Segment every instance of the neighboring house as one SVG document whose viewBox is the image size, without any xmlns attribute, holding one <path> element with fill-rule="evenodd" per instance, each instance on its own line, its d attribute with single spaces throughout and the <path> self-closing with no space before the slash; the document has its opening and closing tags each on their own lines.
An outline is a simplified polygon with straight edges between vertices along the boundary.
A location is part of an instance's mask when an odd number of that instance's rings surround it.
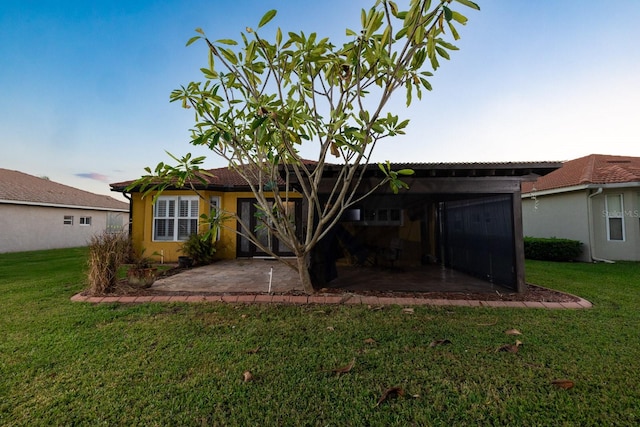
<svg viewBox="0 0 640 427">
<path fill-rule="evenodd" d="M 389 257 L 394 266 L 418 266 L 429 263 L 437 263 L 520 291 L 524 289 L 524 256 L 522 232 L 520 186 L 522 181 L 533 180 L 558 168 L 560 163 L 462 163 L 392 164 L 394 170 L 412 168 L 416 173 L 403 179 L 411 188 L 396 195 L 386 186 L 353 207 L 343 218 L 333 237 L 340 240 L 344 251 L 357 262 L 375 263 Z M 132 202 L 132 238 L 137 247 L 144 247 L 148 253 L 160 253 L 168 263 L 177 259 L 181 243 L 197 229 L 199 216 L 214 207 L 239 216 L 253 228 L 256 222 L 253 194 L 238 174 L 226 168 L 208 170 L 214 176 L 197 189 L 205 198 L 200 198 L 190 189 L 172 189 L 164 191 L 154 204 L 151 195 L 143 199 L 137 189 L 130 191 Z M 234 219 L 220 232 L 218 256 L 225 258 L 264 256 L 256 247 L 233 231 L 239 229 Z M 291 211 L 299 231 L 303 232 L 301 218 L 307 207 L 300 193 L 294 190 L 290 194 Z M 325 165 L 319 191 L 321 200 L 327 196 L 340 165 Z M 378 165 L 369 165 L 360 187 L 363 193 L 381 179 Z M 263 241 L 285 256 L 289 251 L 266 233 Z M 112 191 L 125 192 L 131 181 L 111 184 Z M 296 189 L 295 179 L 289 176 L 291 187 Z M 283 192 L 283 181 L 278 184 Z M 331 250 L 320 254 L 326 256 Z"/>
<path fill-rule="evenodd" d="M 522 190 L 524 235 L 535 237 L 553 237 L 579 240 L 584 244 L 581 261 L 616 260 L 627 260 L 640 261 L 640 157 L 618 156 L 594 154 L 565 162 L 561 168 L 533 182 L 523 183 Z"/>
<path fill-rule="evenodd" d="M 108 196 L 95 194 L 16 171 L 0 168 L 0 253 L 71 247 L 86 246 L 93 235 L 103 232 L 104 230 L 119 231 L 128 223 L 129 204 Z"/>
</svg>

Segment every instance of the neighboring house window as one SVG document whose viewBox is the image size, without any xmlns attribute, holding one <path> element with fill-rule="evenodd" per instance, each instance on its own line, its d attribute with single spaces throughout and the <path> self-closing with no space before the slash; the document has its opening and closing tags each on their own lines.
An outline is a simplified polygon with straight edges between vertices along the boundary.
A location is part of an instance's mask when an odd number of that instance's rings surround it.
<svg viewBox="0 0 640 427">
<path fill-rule="evenodd" d="M 91 224 L 91 217 L 80 217 L 79 220 L 79 224 L 82 226 L 90 226 Z"/>
<path fill-rule="evenodd" d="M 124 216 L 122 213 L 118 213 L 108 212 L 107 215 L 107 219 L 106 232 L 110 234 L 115 234 L 123 232 L 124 230 L 123 222 Z"/>
<path fill-rule="evenodd" d="M 63 221 L 64 225 L 73 225 L 73 216 L 64 216 L 64 220 Z"/>
<path fill-rule="evenodd" d="M 166 196 L 158 198 L 154 207 L 154 240 L 167 241 L 182 241 L 187 240 L 188 236 L 198 231 L 199 201 L 197 196 L 190 197 Z"/>
<path fill-rule="evenodd" d="M 606 198 L 606 208 L 605 206 L 607 223 L 606 222 L 608 241 L 625 241 L 624 224 L 624 215 L 623 196 L 619 194 L 617 195 L 607 195 Z"/>
</svg>

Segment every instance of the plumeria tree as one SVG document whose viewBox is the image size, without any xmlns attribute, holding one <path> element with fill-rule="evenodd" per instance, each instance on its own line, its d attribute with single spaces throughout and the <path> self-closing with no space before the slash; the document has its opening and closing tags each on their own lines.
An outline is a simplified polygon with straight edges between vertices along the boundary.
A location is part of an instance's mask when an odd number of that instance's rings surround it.
<svg viewBox="0 0 640 427">
<path fill-rule="evenodd" d="M 171 93 L 171 100 L 195 111 L 195 121 L 190 144 L 206 147 L 228 161 L 229 166 L 244 178 L 255 196 L 262 220 L 261 225 L 293 251 L 298 262 L 289 265 L 298 270 L 304 289 L 310 293 L 314 290 L 309 271 L 311 251 L 336 223 L 345 210 L 381 186 L 389 184 L 395 193 L 406 187 L 401 176 L 414 173 L 409 170 L 392 170 L 389 163 L 379 164 L 382 179 L 364 195 L 357 189 L 376 147 L 382 140 L 404 133 L 408 122 L 386 108 L 395 92 L 405 93 L 407 107 L 431 88 L 430 79 L 442 59 L 450 59 L 450 52 L 457 49 L 451 42 L 460 38 L 455 26 L 467 23 L 467 18 L 453 8 L 457 5 L 479 10 L 476 4 L 468 0 L 412 0 L 403 8 L 391 0 L 379 0 L 368 10 L 362 10 L 360 30 L 346 29 L 347 41 L 337 45 L 315 33 L 292 32 L 284 33 L 280 28 L 270 31 L 270 38 L 261 33 L 277 14 L 274 9 L 266 13 L 255 28 L 247 28 L 238 39 L 210 39 L 200 27 L 186 45 L 203 42 L 208 55 L 208 63 L 202 69 L 203 81 L 190 83 Z M 152 191 L 172 183 L 188 184 L 201 177 L 202 158 L 193 159 L 188 154 L 174 166 L 161 163 L 136 183 Z M 292 181 L 308 203 L 302 234 L 295 226 L 286 211 Z M 325 163 L 339 164 L 339 175 L 331 181 L 333 186 L 320 197 L 319 190 Z M 241 233 L 264 251 L 275 256 L 246 224 L 242 224 Z M 316 153 L 313 158 L 300 154 L 303 149 Z M 284 181 L 284 192 L 278 184 Z"/>
</svg>

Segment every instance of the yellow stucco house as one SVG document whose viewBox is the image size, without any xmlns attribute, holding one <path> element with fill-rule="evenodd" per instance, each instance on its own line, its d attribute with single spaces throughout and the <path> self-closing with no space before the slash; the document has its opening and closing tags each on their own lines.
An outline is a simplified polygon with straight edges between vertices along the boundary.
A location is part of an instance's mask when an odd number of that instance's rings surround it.
<svg viewBox="0 0 640 427">
<path fill-rule="evenodd" d="M 200 219 L 201 214 L 208 214 L 213 210 L 229 213 L 230 219 L 225 221 L 218 234 L 216 258 L 223 259 L 234 259 L 240 257 L 254 257 L 267 255 L 247 239 L 234 232 L 240 229 L 234 214 L 254 230 L 256 225 L 256 200 L 247 183 L 237 172 L 225 167 L 207 170 L 210 176 L 205 176 L 206 184 L 195 184 L 196 192 L 190 189 L 166 189 L 154 200 L 154 192 L 144 196 L 138 189 L 126 190 L 133 181 L 129 181 L 110 184 L 111 190 L 124 193 L 131 201 L 130 205 L 131 239 L 137 250 L 143 249 L 146 256 L 153 254 L 153 258 L 161 258 L 165 262 L 176 262 L 181 254 L 181 247 L 192 233 L 207 231 L 202 228 L 209 226 Z M 302 194 L 292 190 L 288 196 L 289 211 L 295 220 L 298 230 L 301 219 L 302 203 Z M 289 250 L 266 232 L 258 232 L 261 243 L 279 255 L 290 255 Z M 278 182 L 280 194 L 285 191 L 284 182 Z"/>
<path fill-rule="evenodd" d="M 313 250 L 311 267 L 316 281 L 322 283 L 330 274 L 321 273 L 339 258 L 345 256 L 359 266 L 379 267 L 382 262 L 401 268 L 435 268 L 456 270 L 520 292 L 525 289 L 522 223 L 521 183 L 547 174 L 561 166 L 556 162 L 499 163 L 392 163 L 393 170 L 411 169 L 416 173 L 405 178 L 408 188 L 395 195 L 388 186 L 376 188 L 382 177 L 378 164 L 365 166 L 358 188 L 358 194 L 366 194 L 371 188 L 376 190 L 349 208 L 332 230 Z M 167 189 L 155 202 L 152 196 L 142 197 L 139 190 L 125 191 L 132 181 L 110 185 L 113 191 L 125 192 L 131 201 L 131 234 L 134 245 L 148 254 L 161 254 L 165 262 L 177 262 L 183 242 L 201 226 L 199 217 L 215 209 L 234 214 L 251 230 L 255 230 L 258 221 L 255 197 L 241 175 L 228 168 L 210 169 L 206 183 L 197 187 L 199 195 L 190 190 Z M 239 225 L 235 218 L 226 222 L 218 237 L 217 256 L 223 259 L 267 256 L 257 246 L 238 234 Z M 301 222 L 307 207 L 303 195 L 295 190 L 299 184 L 294 177 L 290 177 L 287 211 L 299 232 L 304 234 L 306 225 Z M 319 200 L 327 202 L 340 175 L 340 165 L 325 165 L 317 191 Z M 266 231 L 256 232 L 261 245 L 282 256 L 294 254 Z M 285 180 L 276 183 L 281 196 L 285 190 Z"/>
</svg>

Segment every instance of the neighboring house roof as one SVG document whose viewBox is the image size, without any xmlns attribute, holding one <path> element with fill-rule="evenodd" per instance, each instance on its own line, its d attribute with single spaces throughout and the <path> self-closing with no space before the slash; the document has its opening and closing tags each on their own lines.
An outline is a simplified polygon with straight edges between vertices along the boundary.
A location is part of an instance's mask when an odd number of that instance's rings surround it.
<svg viewBox="0 0 640 427">
<path fill-rule="evenodd" d="M 76 207 L 104 210 L 109 210 L 126 212 L 129 208 L 129 204 L 105 195 L 96 194 L 30 175 L 17 171 L 0 168 L 0 203 L 6 203 L 45 206 Z"/>
<path fill-rule="evenodd" d="M 534 191 L 543 191 L 577 186 L 605 184 L 614 184 L 640 182 L 640 157 L 621 156 L 594 154 L 564 162 L 561 168 L 542 177 L 533 182 L 522 183 L 522 193 L 528 193 Z"/>
</svg>

